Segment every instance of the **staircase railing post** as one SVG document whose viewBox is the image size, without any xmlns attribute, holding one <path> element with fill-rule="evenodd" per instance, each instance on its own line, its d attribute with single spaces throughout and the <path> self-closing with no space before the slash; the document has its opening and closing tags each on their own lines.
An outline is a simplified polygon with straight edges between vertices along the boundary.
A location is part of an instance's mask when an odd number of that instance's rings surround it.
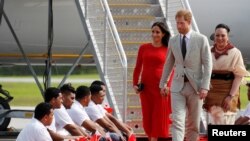
<svg viewBox="0 0 250 141">
<path fill-rule="evenodd" d="M 165 16 L 167 22 L 168 20 L 168 0 L 165 0 Z"/>
<path fill-rule="evenodd" d="M 181 0 L 183 7 L 187 9 L 192 13 L 193 13 L 188 0 Z M 194 30 L 194 31 L 199 32 L 200 32 L 195 19 L 193 15 L 192 17 L 192 26 Z"/>
<path fill-rule="evenodd" d="M 104 41 L 104 51 L 103 58 L 104 62 L 103 63 L 103 68 L 104 74 L 106 77 L 107 73 L 107 28 L 106 28 L 108 20 L 106 19 L 108 18 L 107 15 L 107 9 L 104 9 L 104 13 L 105 11 L 104 16 L 104 39 L 103 37 Z"/>
<path fill-rule="evenodd" d="M 124 79 L 123 84 L 124 82 L 123 91 L 123 98 L 124 96 L 123 103 L 123 122 L 126 122 L 127 118 L 127 67 L 126 63 L 123 64 L 125 64 L 123 76 L 123 81 Z"/>
<path fill-rule="evenodd" d="M 88 2 L 87 1 L 89 0 L 85 0 L 84 3 L 84 7 L 85 19 L 89 18 L 88 17 L 88 13 L 87 15 L 88 11 L 87 13 L 88 8 L 87 10 L 88 5 L 87 7 Z"/>
</svg>

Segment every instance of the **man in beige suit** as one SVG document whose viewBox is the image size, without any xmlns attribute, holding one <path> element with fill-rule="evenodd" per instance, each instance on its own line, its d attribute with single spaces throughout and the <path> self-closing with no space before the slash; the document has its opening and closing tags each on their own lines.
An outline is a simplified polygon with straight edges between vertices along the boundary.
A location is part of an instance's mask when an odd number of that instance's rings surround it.
<svg viewBox="0 0 250 141">
<path fill-rule="evenodd" d="M 179 10 L 175 16 L 177 28 L 179 33 L 170 39 L 169 44 L 169 49 L 160 83 L 161 93 L 164 97 L 169 93 L 169 89 L 166 85 L 169 75 L 173 68 L 175 69 L 174 76 L 172 83 L 171 90 L 172 116 L 172 133 L 173 141 L 183 141 L 184 137 L 185 128 L 187 127 L 186 133 L 186 137 L 188 141 L 196 141 L 199 137 L 200 115 L 202 108 L 203 100 L 207 95 L 209 89 L 211 72 L 212 70 L 212 63 L 210 47 L 207 38 L 203 35 L 191 30 L 191 23 L 192 15 L 190 11 L 186 10 Z M 186 114 L 187 116 L 187 121 L 186 126 L 185 125 Z"/>
</svg>

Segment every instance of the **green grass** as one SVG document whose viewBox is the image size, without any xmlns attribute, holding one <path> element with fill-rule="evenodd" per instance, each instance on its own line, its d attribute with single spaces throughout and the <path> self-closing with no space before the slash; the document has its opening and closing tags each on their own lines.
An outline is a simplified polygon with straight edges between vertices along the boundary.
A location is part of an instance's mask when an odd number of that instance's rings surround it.
<svg viewBox="0 0 250 141">
<path fill-rule="evenodd" d="M 97 74 L 93 74 L 79 75 L 73 74 L 75 75 L 71 75 L 67 78 L 72 79 L 77 79 L 75 78 L 80 79 L 78 78 L 87 79 L 99 79 L 99 75 Z M 30 76 L 8 76 L 0 75 L 0 77 L 16 78 L 33 78 L 33 77 L 29 75 Z M 51 77 L 53 78 L 51 79 L 56 78 L 62 78 L 65 76 L 63 75 L 55 75 Z M 37 76 L 40 78 L 42 78 L 42 76 Z"/>
<path fill-rule="evenodd" d="M 8 90 L 11 96 L 15 97 L 14 98 L 10 103 L 11 106 L 34 106 L 43 101 L 42 95 L 41 95 L 40 91 L 35 83 L 26 83 L 8 82 L 1 82 L 2 85 L 4 89 Z M 91 84 L 87 83 L 76 83 L 72 84 L 75 88 L 81 85 L 85 85 L 88 86 Z M 52 86 L 55 87 L 59 85 L 57 83 L 53 83 Z"/>
<path fill-rule="evenodd" d="M 10 93 L 14 98 L 10 103 L 11 106 L 34 106 L 40 102 L 44 101 L 43 100 L 42 96 L 36 84 L 34 83 L 19 83 L 7 82 L 3 82 L 1 83 L 4 88 L 5 89 L 9 91 Z M 244 109 L 248 103 L 247 94 L 247 87 L 245 86 L 241 86 L 240 91 L 240 92 L 241 109 Z M 74 83 L 73 85 L 75 88 L 81 85 L 85 85 L 88 86 L 91 84 L 87 83 Z M 53 83 L 52 86 L 56 86 L 58 85 L 57 83 Z"/>
<path fill-rule="evenodd" d="M 245 108 L 247 105 L 249 101 L 248 102 L 247 91 L 247 86 L 244 86 L 244 85 L 240 87 L 240 95 L 241 109 L 245 109 Z"/>
<path fill-rule="evenodd" d="M 44 101 L 43 100 L 42 96 L 40 93 L 38 88 L 35 83 L 18 83 L 6 82 L 2 82 L 3 89 L 8 90 L 11 96 L 15 97 L 14 98 L 10 103 L 11 106 L 34 106 L 40 102 Z"/>
<path fill-rule="evenodd" d="M 3 88 L 9 91 L 10 93 L 14 98 L 10 103 L 11 106 L 34 106 L 40 102 L 44 101 L 43 100 L 42 96 L 36 84 L 34 83 L 28 83 L 8 82 L 1 82 L 0 80 L 0 84 L 2 84 Z M 249 102 L 247 96 L 247 87 L 243 85 L 240 89 L 240 93 L 241 109 L 244 109 L 248 103 Z M 99 79 L 99 78 L 98 74 L 88 74 L 86 75 L 73 75 L 68 78 L 73 79 L 80 78 L 85 79 Z M 91 84 L 87 83 L 72 83 L 72 84 L 75 88 L 81 85 L 85 85 L 88 86 Z M 53 78 L 62 78 L 63 76 L 61 75 L 59 76 L 53 76 Z M 58 85 L 58 83 L 52 83 L 52 86 L 57 87 Z M 20 77 L 23 78 L 28 78 L 28 77 Z M 31 76 L 29 76 L 30 79 Z"/>
<path fill-rule="evenodd" d="M 240 88 L 240 95 L 241 109 L 245 109 L 245 108 L 247 105 L 249 103 L 247 94 L 248 90 L 246 85 L 242 85 Z M 250 77 L 245 77 L 245 79 L 244 77 L 245 81 L 250 82 Z"/>
<path fill-rule="evenodd" d="M 37 85 L 33 82 L 22 83 L 18 82 L 2 82 L 0 79 L 0 84 L 2 85 L 4 90 L 8 90 L 11 96 L 15 97 L 14 98 L 10 103 L 11 106 L 34 106 L 43 101 L 43 98 Z M 71 79 L 99 79 L 99 78 L 98 74 L 87 74 L 85 75 L 72 75 L 68 78 Z M 88 86 L 91 84 L 87 83 L 72 83 L 72 85 L 76 88 L 81 85 L 85 85 Z M 33 78 L 30 76 L 11 76 L 11 78 Z M 57 75 L 59 76 L 53 76 L 52 79 L 53 81 L 53 78 L 61 78 L 61 79 L 65 76 L 61 75 Z M 58 83 L 52 83 L 53 88 L 54 87 L 56 87 L 60 84 Z"/>
</svg>

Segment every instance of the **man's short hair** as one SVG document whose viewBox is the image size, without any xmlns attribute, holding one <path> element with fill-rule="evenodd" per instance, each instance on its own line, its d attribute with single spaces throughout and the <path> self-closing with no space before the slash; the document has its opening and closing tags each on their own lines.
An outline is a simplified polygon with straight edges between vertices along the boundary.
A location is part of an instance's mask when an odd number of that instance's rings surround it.
<svg viewBox="0 0 250 141">
<path fill-rule="evenodd" d="M 74 97 L 78 100 L 79 100 L 83 99 L 85 96 L 89 96 L 90 94 L 90 89 L 86 86 L 79 86 L 76 90 L 76 97 Z"/>
<path fill-rule="evenodd" d="M 51 112 L 52 107 L 51 104 L 44 102 L 43 102 L 39 104 L 35 107 L 34 116 L 37 120 L 41 120 L 45 115 L 49 115 Z"/>
<path fill-rule="evenodd" d="M 99 92 L 103 90 L 101 86 L 102 85 L 98 85 L 94 84 L 90 86 L 91 95 L 95 95 L 99 94 Z"/>
<path fill-rule="evenodd" d="M 63 94 L 67 93 L 68 92 L 76 93 L 75 88 L 70 84 L 72 83 L 67 83 L 63 85 L 60 89 L 60 90 L 62 93 Z"/>
<path fill-rule="evenodd" d="M 54 87 L 49 87 L 51 88 L 47 88 L 44 95 L 45 101 L 46 102 L 50 102 L 53 98 L 57 98 L 59 96 L 60 90 L 59 89 Z"/>
<path fill-rule="evenodd" d="M 101 85 L 99 86 L 104 85 L 105 87 L 105 83 L 99 80 L 96 80 L 92 82 L 91 85 Z"/>
<path fill-rule="evenodd" d="M 183 9 L 182 9 L 178 11 L 177 12 L 175 16 L 175 19 L 182 17 L 183 17 L 185 21 L 191 21 L 192 19 L 192 14 L 189 10 Z"/>
</svg>

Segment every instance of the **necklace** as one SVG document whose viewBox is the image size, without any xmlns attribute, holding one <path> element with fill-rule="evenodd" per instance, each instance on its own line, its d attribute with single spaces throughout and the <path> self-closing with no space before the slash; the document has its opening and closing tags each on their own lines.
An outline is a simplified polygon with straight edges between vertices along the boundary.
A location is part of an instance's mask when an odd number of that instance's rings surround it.
<svg viewBox="0 0 250 141">
<path fill-rule="evenodd" d="M 217 45 L 216 50 L 216 51 L 223 52 L 226 48 L 227 50 L 227 46 L 226 46 L 222 48 L 219 48 Z"/>
<path fill-rule="evenodd" d="M 160 43 L 153 43 L 151 44 L 155 47 L 161 47 L 163 45 Z"/>
</svg>

